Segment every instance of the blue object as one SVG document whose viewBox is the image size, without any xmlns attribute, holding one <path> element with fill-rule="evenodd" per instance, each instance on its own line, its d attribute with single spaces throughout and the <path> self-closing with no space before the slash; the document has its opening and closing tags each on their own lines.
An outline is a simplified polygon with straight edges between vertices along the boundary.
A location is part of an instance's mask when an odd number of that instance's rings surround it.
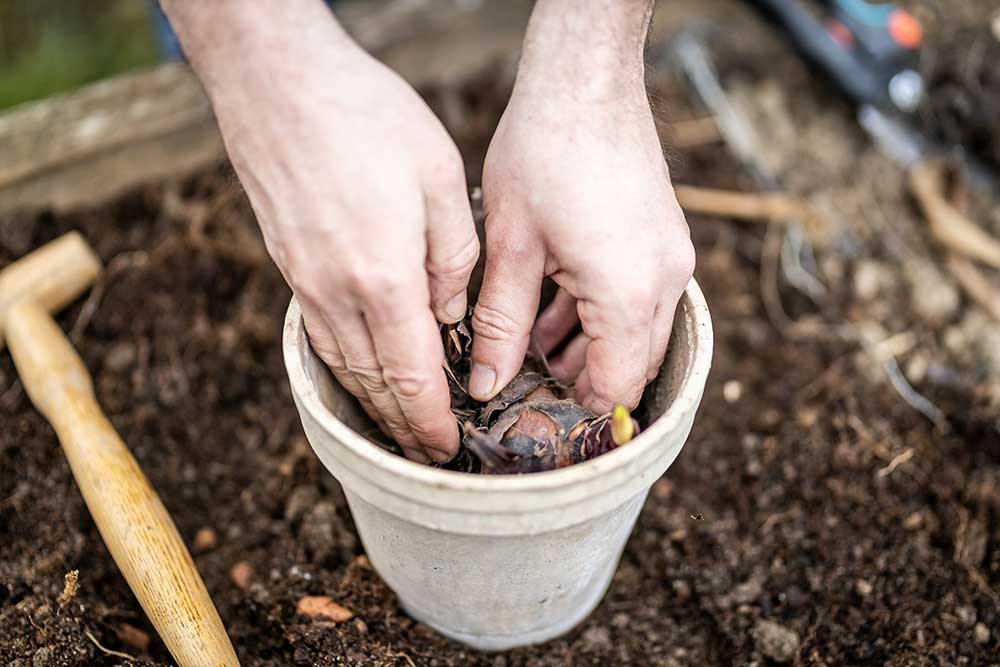
<svg viewBox="0 0 1000 667">
<path fill-rule="evenodd" d="M 149 15 L 163 61 L 176 61 L 185 59 L 180 43 L 160 5 L 157 0 L 148 0 L 150 10 Z"/>
<path fill-rule="evenodd" d="M 179 41 L 160 5 L 158 0 L 148 0 L 150 20 L 159 46 L 162 60 L 167 61 L 173 61 L 186 60 Z M 326 0 L 326 4 L 331 7 L 335 4 L 336 0 Z"/>
</svg>

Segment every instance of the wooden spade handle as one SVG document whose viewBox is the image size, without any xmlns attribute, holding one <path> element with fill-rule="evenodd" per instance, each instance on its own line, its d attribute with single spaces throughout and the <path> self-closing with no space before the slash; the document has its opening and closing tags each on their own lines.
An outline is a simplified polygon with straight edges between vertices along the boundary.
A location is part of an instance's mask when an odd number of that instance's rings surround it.
<svg viewBox="0 0 1000 667">
<path fill-rule="evenodd" d="M 97 402 L 89 373 L 67 338 L 41 305 L 25 301 L 11 306 L 6 319 L 7 343 L 29 397 L 54 427 L 89 510 L 111 554 L 146 613 L 180 667 L 238 667 L 238 660 L 219 616 L 187 550 L 165 507 Z"/>
</svg>

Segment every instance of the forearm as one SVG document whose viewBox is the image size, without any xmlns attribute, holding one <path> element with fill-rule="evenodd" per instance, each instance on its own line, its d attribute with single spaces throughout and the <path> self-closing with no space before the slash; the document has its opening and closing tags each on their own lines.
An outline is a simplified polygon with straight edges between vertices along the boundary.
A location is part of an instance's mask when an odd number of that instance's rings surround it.
<svg viewBox="0 0 1000 667">
<path fill-rule="evenodd" d="M 301 85 L 307 62 L 323 62 L 325 67 L 335 67 L 338 56 L 358 49 L 321 0 L 283 0 L 279 2 L 247 2 L 243 0 L 213 0 L 207 3 L 188 0 L 163 0 L 163 7 L 182 44 L 186 55 L 215 103 L 249 104 L 277 86 Z"/>
<path fill-rule="evenodd" d="M 519 70 L 519 85 L 567 86 L 598 95 L 610 88 L 619 90 L 623 83 L 641 85 L 643 78 L 643 50 L 655 0 L 537 0 L 526 34 Z"/>
</svg>

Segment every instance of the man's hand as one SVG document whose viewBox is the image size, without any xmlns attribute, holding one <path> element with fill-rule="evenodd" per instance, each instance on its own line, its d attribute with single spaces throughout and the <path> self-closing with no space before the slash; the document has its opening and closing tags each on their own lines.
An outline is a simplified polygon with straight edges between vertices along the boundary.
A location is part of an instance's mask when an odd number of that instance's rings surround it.
<svg viewBox="0 0 1000 667">
<path fill-rule="evenodd" d="M 552 372 L 566 381 L 575 377 L 578 399 L 596 412 L 608 411 L 615 402 L 634 407 L 663 362 L 675 307 L 692 274 L 695 256 L 682 211 L 676 201 L 644 89 L 642 53 L 651 0 L 595 0 L 589 3 L 539 0 L 531 21 L 514 93 L 489 149 L 484 172 L 484 203 L 486 208 L 487 262 L 484 283 L 474 314 L 473 370 L 469 388 L 475 398 L 488 399 L 509 382 L 521 366 L 532 332 L 543 354 L 555 348 L 580 323 L 582 331 L 551 364 Z M 551 276 L 561 287 L 553 303 L 535 321 L 542 277 Z"/>
<path fill-rule="evenodd" d="M 357 397 L 371 417 L 416 461 L 449 460 L 458 451 L 458 427 L 452 415 L 437 321 L 455 322 L 466 315 L 466 285 L 479 253 L 461 159 L 448 134 L 415 92 L 404 81 L 353 44 L 319 0 L 294 0 L 284 3 L 167 3 L 167 11 L 211 97 L 231 160 L 252 202 L 270 252 L 298 298 L 312 346 L 346 389 Z"/>
</svg>

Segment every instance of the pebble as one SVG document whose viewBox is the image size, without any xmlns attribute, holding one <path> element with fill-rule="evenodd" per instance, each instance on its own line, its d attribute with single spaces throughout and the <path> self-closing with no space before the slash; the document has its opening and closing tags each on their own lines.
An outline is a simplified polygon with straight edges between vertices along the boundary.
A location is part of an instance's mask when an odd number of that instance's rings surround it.
<svg viewBox="0 0 1000 667">
<path fill-rule="evenodd" d="M 287 521 L 292 522 L 296 522 L 301 518 L 318 502 L 320 495 L 319 491 L 314 485 L 301 485 L 294 488 L 289 495 L 284 511 L 284 516 Z"/>
<path fill-rule="evenodd" d="M 753 630 L 756 649 L 764 656 L 780 663 L 790 662 L 798 653 L 800 644 L 799 635 L 794 631 L 776 622 L 767 620 L 759 620 Z"/>
<path fill-rule="evenodd" d="M 855 589 L 858 594 L 863 597 L 870 595 L 873 591 L 873 585 L 869 582 L 863 579 L 858 579 L 855 585 Z"/>
<path fill-rule="evenodd" d="M 929 365 L 928 359 L 926 355 L 920 353 L 916 353 L 906 362 L 905 369 L 905 374 L 906 378 L 911 384 L 918 385 L 922 383 L 926 377 Z"/>
<path fill-rule="evenodd" d="M 150 637 L 148 633 L 132 625 L 123 622 L 117 628 L 116 633 L 119 639 L 125 644 L 137 650 L 142 653 L 146 652 L 150 643 Z"/>
<path fill-rule="evenodd" d="M 870 259 L 865 259 L 858 262 L 855 268 L 853 276 L 853 290 L 858 299 L 864 301 L 870 301 L 880 294 L 888 291 L 895 287 L 895 274 L 893 270 L 887 267 L 885 263 Z"/>
<path fill-rule="evenodd" d="M 955 614 L 962 623 L 967 626 L 971 626 L 976 622 L 977 616 L 976 610 L 969 606 L 962 605 L 955 608 Z"/>
<path fill-rule="evenodd" d="M 104 358 L 104 364 L 106 369 L 113 373 L 119 373 L 132 367 L 136 358 L 136 347 L 130 342 L 119 342 L 110 347 Z"/>
<path fill-rule="evenodd" d="M 353 611 L 335 602 L 328 596 L 304 596 L 296 603 L 296 613 L 310 618 L 319 618 L 337 623 L 345 621 L 354 617 Z"/>
<path fill-rule="evenodd" d="M 961 302 L 960 294 L 956 285 L 930 262 L 914 260 L 904 265 L 904 272 L 911 287 L 911 300 L 915 311 L 931 324 L 940 324 L 949 320 L 957 313 Z"/>
<path fill-rule="evenodd" d="M 597 625 L 587 629 L 582 635 L 581 639 L 585 650 L 594 651 L 607 648 L 611 642 L 611 637 L 610 632 L 607 627 L 601 625 Z"/>
<path fill-rule="evenodd" d="M 239 561 L 230 569 L 230 578 L 237 587 L 246 591 L 249 587 L 251 579 L 253 575 L 253 567 L 248 561 Z"/>
<path fill-rule="evenodd" d="M 737 380 L 728 380 L 723 387 L 723 396 L 725 401 L 731 404 L 739 401 L 743 394 L 743 384 Z"/>
<path fill-rule="evenodd" d="M 216 546 L 217 542 L 217 535 L 213 529 L 209 527 L 203 527 L 196 532 L 192 545 L 195 551 L 202 552 L 210 550 Z"/>
<path fill-rule="evenodd" d="M 991 634 L 986 625 L 980 622 L 975 625 L 973 629 L 973 635 L 974 641 L 978 644 L 986 644 L 990 639 Z"/>
</svg>

